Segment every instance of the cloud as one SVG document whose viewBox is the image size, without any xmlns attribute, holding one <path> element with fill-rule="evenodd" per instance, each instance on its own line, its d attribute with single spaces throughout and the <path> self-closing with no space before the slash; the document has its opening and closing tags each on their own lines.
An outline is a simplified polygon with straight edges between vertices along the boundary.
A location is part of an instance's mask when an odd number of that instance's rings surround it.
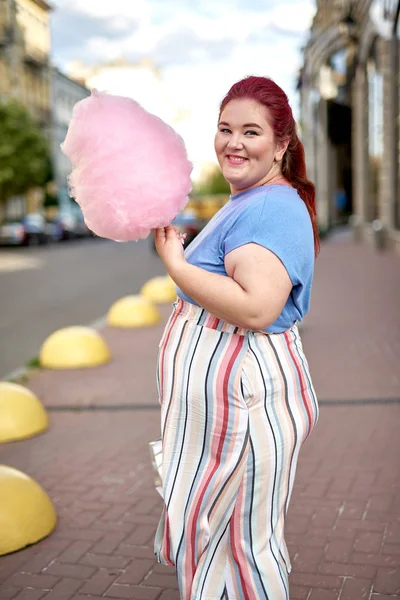
<svg viewBox="0 0 400 600">
<path fill-rule="evenodd" d="M 156 61 L 160 66 L 177 65 L 195 65 L 201 62 L 228 58 L 230 56 L 232 47 L 236 42 L 230 39 L 212 40 L 205 44 L 201 36 L 195 31 L 187 29 L 181 29 L 166 36 L 157 44 L 152 53 Z"/>
<path fill-rule="evenodd" d="M 196 164 L 213 159 L 213 140 L 219 102 L 234 82 L 249 74 L 270 76 L 287 91 L 296 115 L 298 102 L 295 90 L 296 75 L 301 62 L 300 47 L 304 43 L 315 9 L 315 0 L 191 0 L 111 0 L 51 0 L 55 8 L 52 19 L 54 59 L 61 66 L 66 66 L 69 61 L 80 60 L 88 65 L 123 58 L 136 64 L 142 57 L 150 57 L 161 70 L 162 82 L 169 101 L 164 101 L 144 79 L 140 84 L 143 105 L 149 109 L 157 98 L 173 114 L 175 107 L 182 117 L 174 124 L 185 140 L 190 157 Z M 124 90 L 130 75 L 113 72 L 115 90 Z M 133 77 L 132 85 L 137 96 L 138 81 Z M 147 88 L 148 101 L 144 100 Z"/>
<path fill-rule="evenodd" d="M 135 0 L 134 4 L 123 0 L 106 1 L 102 0 L 55 0 L 56 8 L 53 19 L 54 54 L 91 62 L 124 56 L 132 60 L 149 55 L 160 65 L 186 64 L 218 60 L 233 54 L 240 45 L 262 41 L 268 46 L 281 34 L 300 38 L 309 25 L 314 9 L 312 1 L 302 0 L 281 3 L 252 0 L 245 3 L 228 0 L 210 0 L 194 1 L 176 0 L 166 3 L 159 0 Z"/>
<path fill-rule="evenodd" d="M 64 62 L 78 58 L 83 60 L 96 58 L 103 60 L 110 47 L 105 47 L 94 56 L 91 56 L 90 48 L 94 40 L 103 40 L 114 46 L 118 46 L 124 35 L 133 35 L 139 31 L 140 25 L 139 20 L 122 18 L 116 15 L 111 20 L 100 16 L 93 16 L 82 13 L 77 14 L 68 8 L 64 10 L 55 10 L 51 16 L 52 32 L 52 51 L 56 62 L 60 61 Z"/>
<path fill-rule="evenodd" d="M 157 6 L 157 2 L 153 2 L 146 0 L 136 0 L 133 2 L 127 2 L 127 0 L 112 0 L 111 2 L 107 0 L 71 0 L 53 0 L 52 4 L 54 5 L 56 9 L 64 14 L 68 12 L 80 16 L 85 16 L 90 18 L 111 19 L 118 17 L 122 17 L 128 21 L 131 20 L 137 21 L 149 18 L 153 7 Z"/>
</svg>

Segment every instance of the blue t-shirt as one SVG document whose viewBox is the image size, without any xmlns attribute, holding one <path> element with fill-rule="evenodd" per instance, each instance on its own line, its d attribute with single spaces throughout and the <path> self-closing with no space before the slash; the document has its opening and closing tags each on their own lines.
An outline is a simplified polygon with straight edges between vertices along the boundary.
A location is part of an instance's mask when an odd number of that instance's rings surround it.
<svg viewBox="0 0 400 600">
<path fill-rule="evenodd" d="M 256 243 L 273 252 L 282 261 L 294 286 L 279 318 L 264 331 L 271 333 L 279 333 L 286 330 L 302 319 L 309 309 L 314 267 L 314 242 L 312 224 L 306 205 L 293 187 L 283 185 L 273 184 L 251 189 L 231 196 L 227 204 L 220 209 L 188 247 L 185 251 L 185 257 L 189 263 L 214 273 L 227 276 L 224 263 L 225 256 L 232 250 L 249 243 Z M 198 304 L 185 294 L 177 287 L 178 297 L 193 304 Z"/>
</svg>

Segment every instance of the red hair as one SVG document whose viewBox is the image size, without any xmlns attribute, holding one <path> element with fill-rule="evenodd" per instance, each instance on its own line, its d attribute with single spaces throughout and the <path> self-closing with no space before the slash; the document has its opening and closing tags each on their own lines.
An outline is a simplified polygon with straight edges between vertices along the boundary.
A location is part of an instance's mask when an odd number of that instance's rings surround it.
<svg viewBox="0 0 400 600">
<path fill-rule="evenodd" d="M 298 192 L 305 204 L 309 213 L 313 227 L 315 256 L 317 256 L 320 246 L 318 231 L 316 212 L 315 186 L 307 177 L 304 147 L 298 136 L 296 125 L 287 96 L 283 90 L 273 81 L 267 77 L 249 76 L 234 84 L 222 101 L 220 107 L 220 115 L 228 103 L 232 100 L 246 98 L 254 100 L 265 106 L 268 112 L 268 121 L 271 126 L 278 141 L 290 141 L 283 157 L 281 170 L 283 175 Z"/>
</svg>

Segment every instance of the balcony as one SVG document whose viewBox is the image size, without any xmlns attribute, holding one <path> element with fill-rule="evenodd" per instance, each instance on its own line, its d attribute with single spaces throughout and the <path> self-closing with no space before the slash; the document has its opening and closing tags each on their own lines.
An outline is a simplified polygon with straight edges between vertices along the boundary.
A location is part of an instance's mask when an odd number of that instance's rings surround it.
<svg viewBox="0 0 400 600">
<path fill-rule="evenodd" d="M 34 0 L 34 1 L 38 6 L 44 10 L 48 11 L 52 11 L 53 9 L 51 5 L 47 2 L 44 0 Z"/>
<path fill-rule="evenodd" d="M 25 62 L 33 65 L 39 67 L 45 67 L 49 65 L 49 54 L 39 49 L 32 46 L 26 46 L 24 54 L 24 58 Z"/>
</svg>

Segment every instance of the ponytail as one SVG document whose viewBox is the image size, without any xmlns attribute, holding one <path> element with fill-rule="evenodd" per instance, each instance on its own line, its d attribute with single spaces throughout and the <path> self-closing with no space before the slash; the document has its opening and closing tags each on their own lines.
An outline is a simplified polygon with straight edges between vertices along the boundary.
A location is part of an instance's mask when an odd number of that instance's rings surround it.
<svg viewBox="0 0 400 600">
<path fill-rule="evenodd" d="M 299 195 L 305 203 L 311 219 L 314 236 L 314 246 L 315 256 L 319 255 L 320 246 L 316 210 L 315 186 L 307 177 L 306 168 L 304 147 L 296 132 L 294 132 L 282 160 L 282 174 L 298 192 Z"/>
</svg>

